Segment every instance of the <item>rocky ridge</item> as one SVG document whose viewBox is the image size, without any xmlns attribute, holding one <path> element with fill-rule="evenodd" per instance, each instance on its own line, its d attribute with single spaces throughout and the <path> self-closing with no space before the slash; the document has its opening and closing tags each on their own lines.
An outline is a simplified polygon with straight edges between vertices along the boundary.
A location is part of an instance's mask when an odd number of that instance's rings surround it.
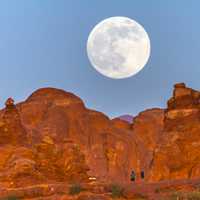
<svg viewBox="0 0 200 200">
<path fill-rule="evenodd" d="M 0 188 L 13 188 L 26 187 L 40 184 L 71 183 L 78 182 L 88 184 L 95 180 L 98 183 L 113 183 L 130 184 L 130 172 L 134 169 L 136 173 L 137 183 L 140 184 L 144 181 L 148 183 L 169 180 L 190 179 L 199 178 L 200 174 L 200 163 L 199 159 L 200 153 L 200 92 L 187 87 L 183 83 L 179 83 L 174 86 L 173 96 L 169 99 L 166 109 L 155 108 L 144 111 L 134 117 L 132 123 L 127 122 L 123 119 L 117 118 L 110 120 L 105 114 L 86 108 L 82 100 L 73 94 L 65 91 L 53 88 L 45 88 L 37 90 L 23 102 L 15 104 L 13 99 L 9 98 L 5 104 L 5 108 L 0 111 Z M 141 180 L 140 175 L 141 170 L 145 172 L 145 180 Z"/>
</svg>

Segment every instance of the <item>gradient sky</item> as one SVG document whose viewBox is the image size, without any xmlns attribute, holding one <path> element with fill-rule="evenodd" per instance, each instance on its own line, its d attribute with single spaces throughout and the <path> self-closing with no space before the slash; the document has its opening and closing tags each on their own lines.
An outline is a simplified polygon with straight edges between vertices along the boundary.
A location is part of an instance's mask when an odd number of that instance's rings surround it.
<svg viewBox="0 0 200 200">
<path fill-rule="evenodd" d="M 11 96 L 18 102 L 23 100 L 29 96 L 33 91 L 41 87 L 57 87 L 74 93 L 82 98 L 88 107 L 101 111 L 112 117 L 124 114 L 136 114 L 145 109 L 155 107 L 165 107 L 167 99 L 171 96 L 173 84 L 177 82 L 184 82 L 189 86 L 199 90 L 200 86 L 200 23 L 199 25 L 200 14 L 199 10 L 200 6 L 200 0 L 167 0 L 163 1 L 155 0 L 97 0 L 93 1 L 89 0 L 0 0 L 0 67 L 1 71 L 0 86 L 0 104 L 3 108 L 4 101 Z M 149 61 L 145 68 L 136 75 L 127 79 L 118 80 L 110 79 L 101 75 L 91 66 L 87 57 L 86 48 L 86 44 L 88 36 L 93 27 L 99 22 L 104 19 L 113 16 L 124 16 L 132 18 L 142 24 L 148 33 L 151 41 L 151 56 Z"/>
</svg>

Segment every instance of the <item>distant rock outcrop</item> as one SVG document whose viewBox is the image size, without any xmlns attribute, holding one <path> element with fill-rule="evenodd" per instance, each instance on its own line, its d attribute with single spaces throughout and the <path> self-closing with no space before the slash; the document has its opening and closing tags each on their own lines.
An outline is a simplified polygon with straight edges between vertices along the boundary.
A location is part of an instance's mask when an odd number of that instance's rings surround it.
<svg viewBox="0 0 200 200">
<path fill-rule="evenodd" d="M 133 122 L 133 118 L 135 118 L 131 115 L 123 115 L 119 117 L 118 118 L 127 122 L 132 123 Z"/>
</svg>

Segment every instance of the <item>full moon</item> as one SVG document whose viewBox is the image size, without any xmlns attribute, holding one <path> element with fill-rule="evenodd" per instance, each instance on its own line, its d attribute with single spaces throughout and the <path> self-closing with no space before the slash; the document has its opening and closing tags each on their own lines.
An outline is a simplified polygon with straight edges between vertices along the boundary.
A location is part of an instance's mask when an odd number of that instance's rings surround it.
<svg viewBox="0 0 200 200">
<path fill-rule="evenodd" d="M 150 40 L 147 33 L 143 27 L 138 23 L 130 18 L 124 17 L 112 17 L 106 19 L 102 21 L 94 27 L 90 34 L 88 38 L 87 45 L 87 51 L 88 57 L 93 67 L 99 72 L 105 76 L 112 78 L 117 79 L 127 78 L 134 75 L 140 71 L 146 64 L 149 58 L 150 54 Z"/>
</svg>

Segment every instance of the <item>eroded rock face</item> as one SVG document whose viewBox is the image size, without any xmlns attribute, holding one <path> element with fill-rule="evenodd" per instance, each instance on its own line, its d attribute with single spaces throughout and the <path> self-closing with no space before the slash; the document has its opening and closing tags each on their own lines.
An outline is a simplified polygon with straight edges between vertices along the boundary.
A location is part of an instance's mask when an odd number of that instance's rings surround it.
<svg viewBox="0 0 200 200">
<path fill-rule="evenodd" d="M 19 145 L 23 145 L 28 144 L 27 137 L 28 137 L 27 133 L 22 124 L 20 114 L 17 109 L 15 105 L 14 106 L 14 101 L 10 98 L 5 102 L 6 108 L 0 112 L 0 143 L 1 145 L 6 144 Z"/>
<path fill-rule="evenodd" d="M 0 179 L 6 185 L 10 184 L 15 186 L 48 181 L 88 181 L 89 177 L 96 177 L 98 181 L 107 180 L 125 181 L 129 180 L 129 173 L 136 159 L 134 152 L 136 147 L 134 143 L 131 139 L 132 131 L 128 129 L 125 131 L 123 126 L 114 125 L 112 121 L 102 113 L 85 108 L 84 104 L 81 99 L 74 95 L 65 91 L 52 88 L 44 88 L 36 91 L 24 102 L 14 105 L 14 101 L 10 99 L 6 103 L 6 108 L 0 112 L 0 148 L 2 148 L 4 153 L 0 158 L 0 163 L 3 163 Z M 29 154 L 19 154 L 19 149 L 23 147 L 25 152 L 28 150 Z"/>
<path fill-rule="evenodd" d="M 8 187 L 14 187 L 25 186 L 47 182 L 88 182 L 92 176 L 98 182 L 124 182 L 126 183 L 130 181 L 130 174 L 133 169 L 136 173 L 136 181 L 140 181 L 140 172 L 144 171 L 146 181 L 156 181 L 170 179 L 177 179 L 199 177 L 200 173 L 200 147 L 200 93 L 187 87 L 182 83 L 175 85 L 173 96 L 168 102 L 168 106 L 166 110 L 157 108 L 147 110 L 132 119 L 132 123 L 116 118 L 112 120 L 102 113 L 86 108 L 82 100 L 73 94 L 58 89 L 50 88 L 46 88 L 40 89 L 35 92 L 23 102 L 15 105 L 13 99 L 9 98 L 5 103 L 6 107 L 0 111 L 0 184 Z"/>
<path fill-rule="evenodd" d="M 161 138 L 163 137 L 164 117 L 164 110 L 162 109 L 155 108 L 139 113 L 139 115 L 138 116 L 134 118 L 134 123 L 132 124 L 133 138 L 137 145 L 137 165 L 135 169 L 138 175 L 138 179 L 140 179 L 140 171 L 144 171 L 145 175 L 145 179 L 148 180 L 148 177 L 154 157 L 156 147 L 157 147 L 160 142 Z"/>
<path fill-rule="evenodd" d="M 186 87 L 183 83 L 179 84 L 176 84 L 174 89 L 173 96 L 168 102 L 168 107 L 165 112 L 164 126 L 163 131 L 163 136 L 161 139 L 159 144 L 155 150 L 155 154 L 153 160 L 150 179 L 156 181 L 166 179 L 178 179 L 199 177 L 200 173 L 200 163 L 199 159 L 200 153 L 200 112 L 200 92 L 194 90 Z"/>
<path fill-rule="evenodd" d="M 199 108 L 200 102 L 200 93 L 197 91 L 190 88 L 187 88 L 184 83 L 179 83 L 174 85 L 173 97 L 169 99 L 168 104 L 167 110 L 179 109 L 194 108 Z"/>
</svg>

